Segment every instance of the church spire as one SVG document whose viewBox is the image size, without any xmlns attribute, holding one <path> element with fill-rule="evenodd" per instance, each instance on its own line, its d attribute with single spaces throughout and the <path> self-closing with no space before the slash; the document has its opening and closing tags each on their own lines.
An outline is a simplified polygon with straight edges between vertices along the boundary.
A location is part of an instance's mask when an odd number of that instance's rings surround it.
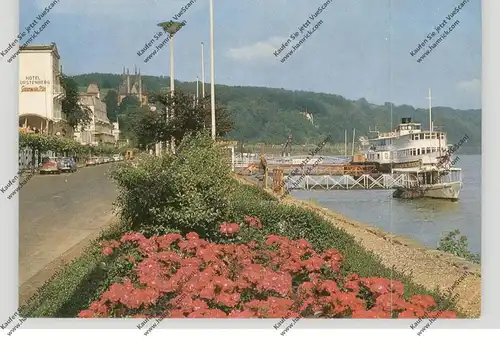
<svg viewBox="0 0 500 354">
<path fill-rule="evenodd" d="M 127 95 L 131 94 L 130 93 L 130 73 L 128 67 L 127 69 Z"/>
</svg>

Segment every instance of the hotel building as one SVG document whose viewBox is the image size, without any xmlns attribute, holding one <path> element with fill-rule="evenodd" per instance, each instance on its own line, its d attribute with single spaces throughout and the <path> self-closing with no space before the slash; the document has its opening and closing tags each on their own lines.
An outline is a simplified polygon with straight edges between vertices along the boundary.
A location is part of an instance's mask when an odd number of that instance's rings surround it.
<svg viewBox="0 0 500 354">
<path fill-rule="evenodd" d="M 89 108 L 92 113 L 91 116 L 91 120 L 86 127 L 77 127 L 77 128 L 74 134 L 76 140 L 85 145 L 98 145 L 101 143 L 110 143 L 114 144 L 116 141 L 113 123 L 107 118 L 107 110 L 105 102 L 101 101 L 101 97 L 99 88 L 97 84 L 90 84 L 88 87 L 86 92 L 80 94 L 80 103 Z"/>
<path fill-rule="evenodd" d="M 72 129 L 66 124 L 66 120 L 62 110 L 62 101 L 65 96 L 64 90 L 61 84 L 62 78 L 62 67 L 60 63 L 60 57 L 55 42 L 48 45 L 28 45 L 20 49 L 19 58 L 19 73 L 20 77 L 19 90 L 19 126 L 28 131 L 32 131 L 36 133 L 64 135 L 72 136 Z"/>
</svg>

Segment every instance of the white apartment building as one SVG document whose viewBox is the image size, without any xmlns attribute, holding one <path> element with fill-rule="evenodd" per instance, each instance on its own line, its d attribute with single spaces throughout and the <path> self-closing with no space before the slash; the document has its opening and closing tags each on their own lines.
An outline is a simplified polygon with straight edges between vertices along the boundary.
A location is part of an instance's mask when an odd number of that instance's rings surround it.
<svg viewBox="0 0 500 354">
<path fill-rule="evenodd" d="M 101 143 L 115 143 L 115 138 L 113 125 L 109 120 L 107 116 L 107 110 L 105 102 L 101 101 L 100 92 L 97 84 L 90 84 L 85 93 L 80 93 L 80 103 L 89 108 L 92 113 L 90 123 L 85 127 L 77 127 L 74 134 L 76 140 L 85 145 L 98 145 Z"/>
<path fill-rule="evenodd" d="M 55 42 L 48 45 L 28 45 L 20 49 L 19 58 L 19 74 L 20 78 L 19 87 L 19 126 L 29 131 L 38 132 L 44 134 L 53 134 L 72 135 L 71 129 L 66 124 L 64 115 L 62 112 L 62 101 L 65 96 L 64 90 L 61 84 L 62 67 L 60 64 L 60 57 Z"/>
</svg>

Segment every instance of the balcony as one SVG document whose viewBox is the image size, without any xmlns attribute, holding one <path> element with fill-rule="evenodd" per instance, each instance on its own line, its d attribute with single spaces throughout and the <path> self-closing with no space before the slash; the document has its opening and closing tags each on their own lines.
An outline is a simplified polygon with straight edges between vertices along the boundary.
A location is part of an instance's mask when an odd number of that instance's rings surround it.
<svg viewBox="0 0 500 354">
<path fill-rule="evenodd" d="M 54 84 L 53 89 L 53 93 L 54 97 L 56 100 L 60 100 L 64 99 L 65 95 L 65 93 L 61 85 L 58 85 Z"/>
</svg>

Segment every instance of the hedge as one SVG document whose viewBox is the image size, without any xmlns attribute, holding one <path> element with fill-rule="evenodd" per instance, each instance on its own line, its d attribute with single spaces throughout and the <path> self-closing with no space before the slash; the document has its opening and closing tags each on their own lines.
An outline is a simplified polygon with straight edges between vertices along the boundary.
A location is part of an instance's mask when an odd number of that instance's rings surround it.
<svg viewBox="0 0 500 354">
<path fill-rule="evenodd" d="M 177 150 L 177 155 L 166 154 L 159 158 L 146 154 L 138 157 L 132 165 L 126 163 L 113 172 L 112 176 L 119 188 L 119 194 L 115 204 L 120 212 L 121 218 L 132 225 L 133 230 L 143 232 L 148 236 L 171 231 L 182 232 L 195 231 L 208 237 L 207 231 L 217 228 L 221 221 L 225 219 L 229 213 L 231 190 L 234 186 L 231 175 L 230 167 L 225 160 L 223 151 L 215 145 L 209 136 L 201 134 L 196 136 L 186 138 Z"/>
<path fill-rule="evenodd" d="M 42 153 L 49 151 L 52 151 L 58 153 L 66 153 L 78 156 L 79 155 L 84 155 L 89 153 L 89 147 L 81 144 L 73 139 L 59 136 L 28 133 L 20 132 L 19 135 L 19 149 L 30 148 L 34 151 L 37 150 Z M 100 146 L 90 147 L 90 153 L 97 154 L 111 154 L 118 153 L 119 149 L 109 145 L 98 145 Z"/>
<path fill-rule="evenodd" d="M 111 275 L 116 270 L 112 263 L 112 258 L 103 256 L 100 244 L 103 240 L 115 239 L 121 236 L 128 228 L 121 223 L 117 223 L 102 231 L 100 237 L 92 242 L 83 252 L 81 256 L 77 258 L 63 268 L 58 275 L 39 292 L 37 297 L 25 307 L 21 311 L 23 317 L 45 317 L 74 318 L 81 309 L 87 307 L 91 302 L 99 297 L 104 292 L 114 279 Z M 24 303 L 19 306 L 24 307 Z M 118 274 L 119 277 L 124 274 Z"/>
</svg>

